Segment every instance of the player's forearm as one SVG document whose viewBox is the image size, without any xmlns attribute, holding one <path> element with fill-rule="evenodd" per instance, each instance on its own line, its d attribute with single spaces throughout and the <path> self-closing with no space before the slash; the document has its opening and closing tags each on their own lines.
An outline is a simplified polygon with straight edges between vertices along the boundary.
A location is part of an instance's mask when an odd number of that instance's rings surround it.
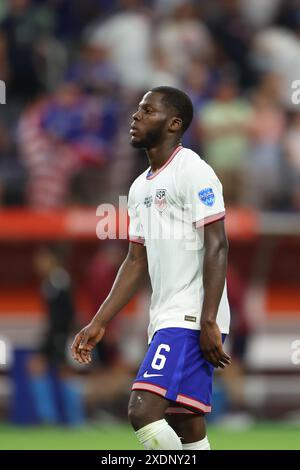
<svg viewBox="0 0 300 470">
<path fill-rule="evenodd" d="M 212 246 L 206 247 L 205 251 L 203 269 L 204 298 L 201 316 L 201 324 L 209 322 L 215 322 L 217 316 L 219 304 L 223 293 L 226 276 L 227 265 L 228 245 L 226 240 L 217 243 Z"/>
<path fill-rule="evenodd" d="M 96 322 L 105 327 L 109 322 L 130 300 L 138 290 L 143 283 L 147 272 L 147 263 L 142 259 L 138 259 L 132 260 L 129 255 L 128 255 L 121 266 L 119 270 L 111 290 L 108 296 L 99 309 L 92 322 Z"/>
</svg>

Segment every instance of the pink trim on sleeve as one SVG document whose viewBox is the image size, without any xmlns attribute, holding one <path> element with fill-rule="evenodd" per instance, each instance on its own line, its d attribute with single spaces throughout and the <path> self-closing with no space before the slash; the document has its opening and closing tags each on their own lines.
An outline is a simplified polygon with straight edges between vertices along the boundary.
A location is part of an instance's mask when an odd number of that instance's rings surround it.
<svg viewBox="0 0 300 470">
<path fill-rule="evenodd" d="M 225 218 L 225 211 L 218 213 L 204 218 L 195 222 L 196 228 L 200 228 L 204 226 L 208 225 L 212 223 Z"/>
<path fill-rule="evenodd" d="M 145 241 L 145 239 L 141 237 L 133 237 L 129 238 L 129 241 L 133 243 L 137 243 L 143 245 L 144 245 Z"/>
</svg>

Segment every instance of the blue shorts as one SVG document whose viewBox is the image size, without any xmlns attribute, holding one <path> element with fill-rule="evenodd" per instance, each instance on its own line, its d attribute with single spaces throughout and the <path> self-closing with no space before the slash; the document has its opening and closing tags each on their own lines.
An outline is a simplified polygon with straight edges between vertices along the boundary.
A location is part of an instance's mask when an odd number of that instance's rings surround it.
<svg viewBox="0 0 300 470">
<path fill-rule="evenodd" d="M 150 344 L 146 355 L 133 384 L 132 390 L 144 390 L 152 392 L 176 403 L 174 406 L 166 411 L 172 413 L 190 412 L 207 413 L 211 412 L 212 383 L 214 368 L 209 362 L 204 359 L 199 342 L 199 331 L 182 328 L 173 327 L 157 331 Z M 222 335 L 223 343 L 226 335 Z"/>
</svg>

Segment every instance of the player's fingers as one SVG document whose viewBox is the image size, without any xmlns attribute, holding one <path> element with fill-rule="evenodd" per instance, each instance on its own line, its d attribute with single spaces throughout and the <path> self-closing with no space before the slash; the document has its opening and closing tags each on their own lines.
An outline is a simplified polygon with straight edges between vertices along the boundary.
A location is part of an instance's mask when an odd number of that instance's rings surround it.
<svg viewBox="0 0 300 470">
<path fill-rule="evenodd" d="M 75 354 L 77 348 L 81 340 L 81 336 L 80 333 L 76 335 L 71 346 L 71 352 Z"/>
<path fill-rule="evenodd" d="M 218 366 L 219 368 L 224 369 L 229 366 L 227 365 L 229 364 L 224 364 L 223 362 L 219 361 Z"/>
<path fill-rule="evenodd" d="M 87 355 L 87 359 L 88 363 L 91 363 L 92 360 L 91 355 L 89 352 Z"/>
<path fill-rule="evenodd" d="M 223 351 L 222 352 L 222 360 L 225 360 L 229 362 L 230 364 L 231 360 L 231 357 Z"/>
<path fill-rule="evenodd" d="M 231 359 L 226 356 L 228 355 L 225 355 L 219 352 L 217 352 L 216 355 L 218 359 L 218 361 L 219 361 L 227 365 L 229 365 L 231 363 Z"/>
<path fill-rule="evenodd" d="M 227 357 L 222 356 L 220 360 L 222 362 L 227 365 L 230 365 L 231 364 L 231 360 L 226 358 Z"/>
<path fill-rule="evenodd" d="M 204 355 L 205 359 L 215 367 L 218 367 L 219 361 L 213 350 L 207 350 Z"/>
<path fill-rule="evenodd" d="M 78 334 L 77 334 L 75 338 L 71 347 L 72 355 L 72 356 L 75 360 L 79 361 L 80 357 L 78 349 L 78 347 L 80 343 L 82 336 L 80 333 Z"/>
<path fill-rule="evenodd" d="M 216 346 L 215 348 L 215 352 L 218 359 L 218 360 L 223 362 L 227 364 L 229 364 L 231 363 L 231 359 L 229 355 L 226 354 L 221 346 Z"/>
<path fill-rule="evenodd" d="M 85 352 L 81 349 L 77 349 L 76 358 L 77 361 L 81 364 L 87 363 L 87 358 L 86 360 Z"/>
<path fill-rule="evenodd" d="M 220 361 L 226 365 L 227 366 L 231 364 L 231 359 L 228 355 L 224 353 L 220 358 Z"/>
<path fill-rule="evenodd" d="M 80 353 L 77 353 L 75 359 L 78 363 L 82 364 L 83 363 L 83 359 L 81 357 Z"/>
<path fill-rule="evenodd" d="M 90 355 L 88 351 L 87 350 L 83 350 L 82 348 L 80 355 L 81 353 L 81 358 L 83 359 L 84 363 L 89 363 L 90 361 Z"/>
<path fill-rule="evenodd" d="M 82 351 L 78 346 L 77 353 L 78 362 L 82 364 L 83 362 L 84 364 L 85 360 L 84 355 L 82 355 Z"/>
<path fill-rule="evenodd" d="M 88 364 L 89 363 L 91 362 L 91 349 L 85 349 L 85 358 Z"/>
<path fill-rule="evenodd" d="M 227 360 L 231 361 L 231 359 L 230 355 L 229 355 L 224 351 L 222 345 L 219 349 L 222 356 L 222 358 L 223 358 Z"/>
<path fill-rule="evenodd" d="M 216 355 L 218 359 L 218 366 L 223 369 L 229 365 L 231 364 L 231 358 L 224 352 L 222 348 L 216 348 Z"/>
<path fill-rule="evenodd" d="M 87 343 L 89 338 L 86 332 L 85 331 L 81 338 L 81 340 L 78 346 L 78 349 L 81 350 L 86 349 Z"/>
</svg>

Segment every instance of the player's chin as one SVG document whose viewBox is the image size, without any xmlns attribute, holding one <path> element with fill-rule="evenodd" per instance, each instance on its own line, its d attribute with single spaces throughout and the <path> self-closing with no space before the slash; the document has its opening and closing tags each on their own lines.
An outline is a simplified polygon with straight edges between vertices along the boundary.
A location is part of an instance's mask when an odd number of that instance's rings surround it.
<svg viewBox="0 0 300 470">
<path fill-rule="evenodd" d="M 145 148 L 146 146 L 145 142 L 143 140 L 136 138 L 138 137 L 132 136 L 131 137 L 130 144 L 135 148 Z"/>
</svg>

